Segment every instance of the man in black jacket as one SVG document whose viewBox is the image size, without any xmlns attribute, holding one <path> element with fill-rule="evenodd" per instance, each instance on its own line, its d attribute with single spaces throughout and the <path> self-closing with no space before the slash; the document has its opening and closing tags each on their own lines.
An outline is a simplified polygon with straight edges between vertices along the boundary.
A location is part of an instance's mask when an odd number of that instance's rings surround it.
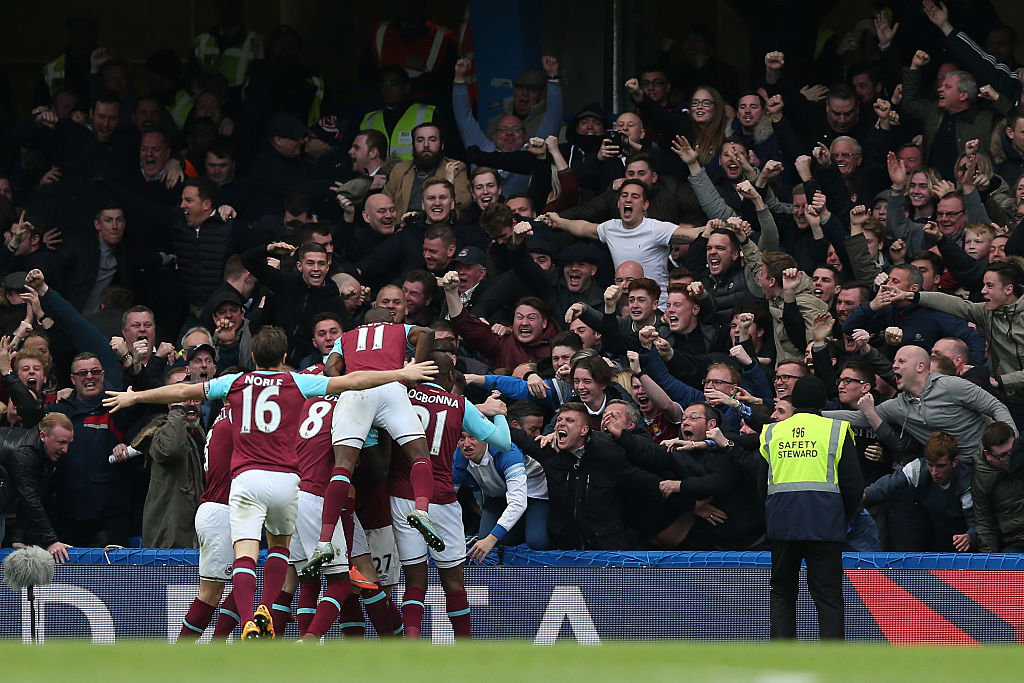
<svg viewBox="0 0 1024 683">
<path fill-rule="evenodd" d="M 586 407 L 582 403 L 568 402 L 562 405 L 556 418 L 554 432 L 535 441 L 518 430 L 513 430 L 514 441 L 526 453 L 542 464 L 548 481 L 550 505 L 548 527 L 552 547 L 560 549 L 593 550 L 624 550 L 634 548 L 636 543 L 624 520 L 623 495 L 628 489 L 656 498 L 659 494 L 660 477 L 636 467 L 628 462 L 623 451 L 602 436 L 592 435 Z"/>
<path fill-rule="evenodd" d="M 350 327 L 350 320 L 336 284 L 328 276 L 327 254 L 325 246 L 315 243 L 309 243 L 297 249 L 281 241 L 247 250 L 242 256 L 244 266 L 275 294 L 276 310 L 275 322 L 287 332 L 291 341 L 288 356 L 288 363 L 295 366 L 313 350 L 313 319 L 318 313 L 330 311 L 336 314 L 345 327 Z M 270 267 L 266 262 L 268 256 L 282 259 L 295 253 L 296 259 L 294 268 L 284 264 L 281 269 Z"/>
<path fill-rule="evenodd" d="M 53 476 L 57 461 L 66 454 L 74 436 L 71 420 L 64 414 L 55 412 L 47 415 L 39 424 L 38 432 L 31 435 L 15 450 L 10 460 L 10 473 L 16 485 L 20 499 L 13 546 L 37 545 L 46 548 L 58 564 L 68 560 L 67 545 L 60 541 L 54 529 L 55 495 Z"/>
</svg>

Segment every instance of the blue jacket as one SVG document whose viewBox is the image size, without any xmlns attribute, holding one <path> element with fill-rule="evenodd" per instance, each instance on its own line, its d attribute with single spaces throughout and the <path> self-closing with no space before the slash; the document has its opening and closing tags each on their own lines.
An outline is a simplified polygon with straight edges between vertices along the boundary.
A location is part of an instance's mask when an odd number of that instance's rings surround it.
<svg viewBox="0 0 1024 683">
<path fill-rule="evenodd" d="M 141 413 L 136 407 L 113 415 L 103 405 L 100 397 L 90 401 L 81 401 L 76 392 L 70 397 L 52 404 L 49 411 L 63 413 L 71 419 L 75 435 L 67 454 L 58 461 L 55 480 L 59 516 L 64 519 L 89 520 L 115 515 L 128 514 L 133 500 L 133 485 L 143 466 L 142 457 L 111 464 L 109 458 L 115 445 L 128 442 L 132 425 Z"/>
<path fill-rule="evenodd" d="M 890 326 L 900 327 L 903 331 L 903 345 L 916 345 L 930 351 L 935 342 L 945 337 L 955 337 L 964 341 L 970 350 L 970 365 L 982 365 L 985 361 L 985 339 L 964 320 L 946 313 L 914 304 L 901 308 L 886 306 L 877 311 L 872 311 L 867 301 L 849 314 L 842 330 L 849 335 L 856 329 L 864 329 L 870 332 L 880 332 Z"/>
<path fill-rule="evenodd" d="M 453 484 L 457 487 L 467 485 L 491 498 L 505 497 L 507 502 L 506 508 L 490 533 L 501 540 L 518 521 L 526 510 L 528 497 L 547 499 L 547 483 L 542 469 L 536 461 L 529 459 L 535 476 L 529 477 L 535 485 L 531 493 L 528 484 L 528 473 L 523 452 L 513 443 L 511 448 L 502 452 L 492 452 L 490 448 L 478 464 L 469 461 L 460 448 L 456 449 L 453 460 Z"/>
</svg>

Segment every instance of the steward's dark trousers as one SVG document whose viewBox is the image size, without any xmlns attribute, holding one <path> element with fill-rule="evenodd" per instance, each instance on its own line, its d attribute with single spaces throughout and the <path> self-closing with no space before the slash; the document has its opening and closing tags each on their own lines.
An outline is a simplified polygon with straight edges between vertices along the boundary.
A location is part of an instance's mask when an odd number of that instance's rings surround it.
<svg viewBox="0 0 1024 683">
<path fill-rule="evenodd" d="M 770 605 L 771 639 L 793 639 L 797 637 L 796 614 L 799 574 L 802 560 L 806 560 L 808 588 L 815 604 L 818 616 L 820 639 L 844 639 L 844 608 L 842 586 L 843 579 L 841 543 L 820 541 L 787 541 L 771 540 L 772 559 Z"/>
</svg>

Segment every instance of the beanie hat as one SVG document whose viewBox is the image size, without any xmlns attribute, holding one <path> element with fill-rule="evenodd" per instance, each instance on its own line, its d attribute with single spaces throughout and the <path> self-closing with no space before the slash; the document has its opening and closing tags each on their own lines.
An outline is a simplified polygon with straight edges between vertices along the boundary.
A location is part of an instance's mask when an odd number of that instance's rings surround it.
<svg viewBox="0 0 1024 683">
<path fill-rule="evenodd" d="M 814 376 L 805 376 L 798 379 L 794 386 L 790 398 L 795 410 L 807 412 L 820 412 L 825 406 L 827 399 L 825 386 L 820 379 Z"/>
</svg>

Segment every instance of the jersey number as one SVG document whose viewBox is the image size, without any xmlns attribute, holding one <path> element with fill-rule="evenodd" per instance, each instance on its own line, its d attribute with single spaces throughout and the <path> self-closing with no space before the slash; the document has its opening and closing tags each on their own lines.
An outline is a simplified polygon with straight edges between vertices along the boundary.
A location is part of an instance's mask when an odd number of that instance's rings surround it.
<svg viewBox="0 0 1024 683">
<path fill-rule="evenodd" d="M 373 329 L 373 336 L 371 350 L 377 350 L 382 349 L 385 329 L 383 326 L 378 326 Z M 357 333 L 357 338 L 356 351 L 362 351 L 367 349 L 367 339 L 370 329 L 366 327 L 359 327 Z"/>
<path fill-rule="evenodd" d="M 280 386 L 269 386 L 262 389 L 253 401 L 254 386 L 250 385 L 244 388 L 242 392 L 243 402 L 240 429 L 240 434 L 249 434 L 252 430 L 252 423 L 255 418 L 256 429 L 264 433 L 272 433 L 279 427 L 281 420 L 281 410 L 279 405 L 272 400 L 280 393 Z"/>
<path fill-rule="evenodd" d="M 389 553 L 381 557 L 372 557 L 372 561 L 375 569 L 378 575 L 390 573 L 391 557 L 393 556 Z"/>
<path fill-rule="evenodd" d="M 436 457 L 440 452 L 443 433 L 448 410 L 443 410 L 436 413 L 434 417 L 434 424 L 432 430 L 430 425 L 432 417 L 430 411 L 423 406 L 415 405 L 413 409 L 422 424 L 428 439 L 429 445 L 429 454 Z"/>
<path fill-rule="evenodd" d="M 321 432 L 323 426 L 324 418 L 329 415 L 334 404 L 328 401 L 317 401 L 310 406 L 306 419 L 300 424 L 299 431 L 300 437 L 307 439 L 311 438 Z"/>
</svg>

